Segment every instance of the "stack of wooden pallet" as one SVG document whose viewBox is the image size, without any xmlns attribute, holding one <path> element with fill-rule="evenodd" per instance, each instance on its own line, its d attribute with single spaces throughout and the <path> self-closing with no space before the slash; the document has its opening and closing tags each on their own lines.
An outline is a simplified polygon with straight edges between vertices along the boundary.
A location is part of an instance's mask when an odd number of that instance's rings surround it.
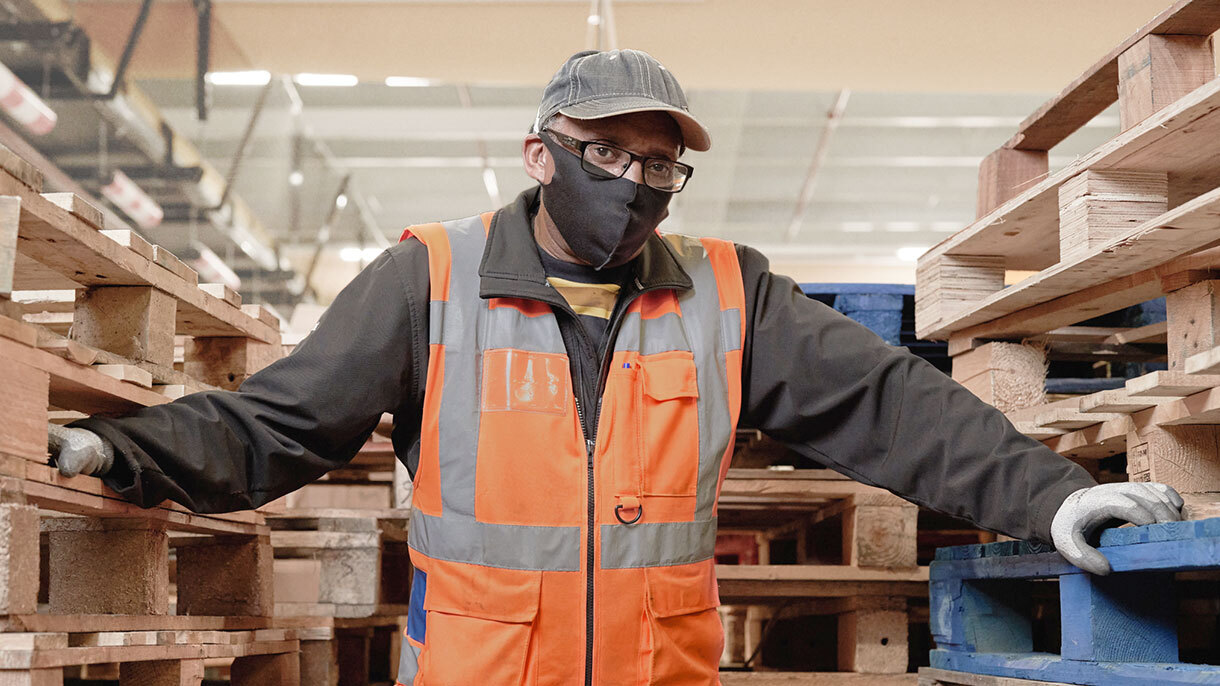
<svg viewBox="0 0 1220 686">
<path fill-rule="evenodd" d="M 41 174 L 6 150 L 0 150 L 0 376 L 5 382 L 0 412 L 5 422 L 0 441 L 0 683 L 50 685 L 71 677 L 116 677 L 124 684 L 200 684 L 205 668 L 223 663 L 234 684 L 298 684 L 299 640 L 295 629 L 274 627 L 271 532 L 260 512 L 199 516 L 170 503 L 146 510 L 129 505 L 93 477 L 62 478 L 46 461 L 47 421 L 97 413 L 118 413 L 165 402 L 185 392 L 234 383 L 277 356 L 278 324 L 258 307 L 242 307 L 234 292 L 197 283 L 194 273 L 157 246 L 147 245 L 134 234 L 102 232 L 99 212 L 72 195 L 41 195 Z M 73 322 L 70 335 L 29 321 L 69 309 Z M 174 334 L 190 336 L 182 371 L 173 367 Z M 71 291 L 70 299 L 52 291 Z"/>
<path fill-rule="evenodd" d="M 919 262 L 917 281 L 917 328 L 921 337 L 948 340 L 955 378 L 986 400 L 1005 410 L 1018 428 L 1105 478 L 1165 482 L 1184 494 L 1188 519 L 1220 515 L 1220 248 L 1220 80 L 1216 79 L 1211 34 L 1220 28 L 1220 1 L 1182 0 L 1150 22 L 1023 123 L 1018 134 L 981 164 L 978 220 L 928 252 Z M 1047 402 L 1041 392 L 1045 370 L 1041 347 L 1024 345 L 1030 339 L 1097 334 L 1074 326 L 1101 314 L 1164 297 L 1168 321 L 1137 329 L 1110 332 L 1100 339 L 1117 343 L 1164 341 L 1168 369 L 1127 380 L 1124 387 Z M 1117 99 L 1122 130 L 1116 137 L 1052 174 L 1047 173 L 1047 151 Z M 1100 460 L 1126 454 L 1126 474 L 1102 474 Z M 981 677 L 937 674 L 940 683 L 992 684 Z"/>
<path fill-rule="evenodd" d="M 274 553 L 276 626 L 309 629 L 302 639 L 302 684 L 350 686 L 393 683 L 406 618 L 412 569 L 406 544 L 409 519 L 409 494 L 395 493 L 394 482 L 397 472 L 401 490 L 403 471 L 388 440 L 376 433 L 346 466 L 264 508 L 267 513 Z M 389 431 L 388 417 L 379 431 Z"/>
<path fill-rule="evenodd" d="M 717 569 L 726 633 L 725 670 L 805 669 L 807 674 L 770 671 L 724 671 L 721 678 L 725 685 L 782 683 L 803 684 L 915 684 L 915 674 L 907 674 L 909 625 L 926 622 L 926 607 L 918 600 L 927 597 L 928 568 L 916 565 L 917 507 L 886 492 L 823 469 L 774 470 L 766 469 L 730 469 L 720 498 L 719 532 L 724 543 L 743 542 L 735 555 L 727 545 L 718 546 L 718 563 Z"/>
</svg>

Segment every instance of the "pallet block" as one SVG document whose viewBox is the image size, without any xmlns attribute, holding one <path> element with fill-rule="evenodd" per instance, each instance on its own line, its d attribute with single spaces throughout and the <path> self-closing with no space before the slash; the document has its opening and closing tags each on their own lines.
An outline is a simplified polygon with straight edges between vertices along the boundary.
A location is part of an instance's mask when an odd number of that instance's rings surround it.
<svg viewBox="0 0 1220 686">
<path fill-rule="evenodd" d="M 1170 371 L 1186 372 L 1186 360 L 1192 356 L 1220 346 L 1220 299 L 1217 295 L 1217 287 L 1220 281 L 1204 280 L 1173 291 L 1166 296 L 1166 304 L 1168 331 L 1168 355 Z"/>
<path fill-rule="evenodd" d="M 1045 402 L 1045 381 L 1047 370 L 1045 350 L 1037 346 L 998 342 L 991 342 L 953 357 L 952 375 L 954 380 L 961 384 L 985 402 L 1004 412 L 1037 406 Z"/>
<path fill-rule="evenodd" d="M 1211 37 L 1203 35 L 1154 35 L 1145 36 L 1118 57 L 1118 97 L 1121 130 L 1127 130 L 1215 77 L 1215 58 Z"/>
<path fill-rule="evenodd" d="M 1174 572 L 1220 569 L 1220 518 L 1104 530 L 1098 549 L 1108 558 L 1115 573 L 1107 577 L 1092 576 L 1066 562 L 1058 553 L 1020 542 L 941 549 L 931 567 L 932 632 L 938 647 L 930 656 L 933 668 L 997 676 L 1101 686 L 1156 683 L 1220 683 L 1220 666 L 1179 663 Z M 1058 579 L 1062 624 L 1060 654 L 1033 653 L 1029 605 L 1032 586 L 1041 579 Z"/>
<path fill-rule="evenodd" d="M 1183 493 L 1220 491 L 1220 426 L 1197 425 L 1153 427 L 1133 432 L 1127 437 L 1128 477 L 1132 482 L 1155 482 L 1168 484 Z"/>
<path fill-rule="evenodd" d="M 926 259 L 922 258 L 917 266 L 915 306 L 917 320 L 935 322 L 951 318 L 1004 288 L 1005 262 L 1003 257 L 988 255 L 946 255 Z"/>
<path fill-rule="evenodd" d="M 160 615 L 168 613 L 168 537 L 164 525 L 144 519 L 43 518 L 42 529 L 48 540 L 50 612 L 58 614 L 119 614 Z M 122 584 L 99 583 L 99 579 L 122 579 Z"/>
<path fill-rule="evenodd" d="M 1158 217 L 1168 209 L 1169 182 L 1166 173 L 1117 170 L 1086 170 L 1059 187 L 1059 216 L 1060 260 L 1065 261 L 1081 257 L 1147 221 Z"/>
<path fill-rule="evenodd" d="M 1049 174 L 1049 159 L 1047 150 L 1022 150 L 1002 147 L 985 157 L 979 166 L 976 217 L 983 217 Z"/>
<path fill-rule="evenodd" d="M 177 556 L 177 612 L 184 615 L 249 616 L 271 616 L 274 606 L 272 548 L 269 536 L 214 536 L 175 540 L 174 546 Z"/>
<path fill-rule="evenodd" d="M 905 600 L 897 598 L 866 598 L 857 599 L 853 608 L 838 615 L 838 668 L 843 671 L 883 674 L 901 674 L 907 672 L 908 654 L 908 614 Z"/>
<path fill-rule="evenodd" d="M 393 614 L 407 604 L 411 569 L 406 544 L 408 513 L 392 511 L 358 511 L 321 510 L 272 515 L 269 522 L 272 527 L 271 541 L 275 551 L 276 597 L 276 614 L 282 616 L 322 614 L 335 617 L 366 617 Z"/>
<path fill-rule="evenodd" d="M 155 288 L 135 286 L 90 287 L 77 292 L 72 331 L 72 338 L 93 347 L 111 352 L 133 360 L 144 360 L 166 367 L 173 367 L 174 332 L 176 323 L 176 302 L 173 297 Z"/>
<path fill-rule="evenodd" d="M 246 378 L 283 356 L 282 346 L 278 343 L 267 343 L 243 337 L 195 337 L 188 341 L 184 350 L 185 360 L 183 371 L 188 375 L 205 383 L 227 390 L 236 390 Z"/>
</svg>

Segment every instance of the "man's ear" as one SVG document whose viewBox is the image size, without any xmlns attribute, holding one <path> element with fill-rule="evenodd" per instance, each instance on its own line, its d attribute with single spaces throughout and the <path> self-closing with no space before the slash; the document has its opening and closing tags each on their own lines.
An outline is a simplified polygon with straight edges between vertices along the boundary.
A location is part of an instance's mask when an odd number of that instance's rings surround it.
<svg viewBox="0 0 1220 686">
<path fill-rule="evenodd" d="M 549 153 L 538 134 L 528 134 L 523 141 L 522 154 L 525 171 L 529 177 L 544 185 L 550 182 L 553 171 L 553 166 L 549 158 Z"/>
</svg>

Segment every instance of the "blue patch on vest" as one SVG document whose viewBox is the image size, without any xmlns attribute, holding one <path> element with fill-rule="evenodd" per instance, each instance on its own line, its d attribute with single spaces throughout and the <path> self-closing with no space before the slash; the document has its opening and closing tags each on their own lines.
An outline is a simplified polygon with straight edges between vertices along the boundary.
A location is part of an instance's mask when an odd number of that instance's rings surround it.
<svg viewBox="0 0 1220 686">
<path fill-rule="evenodd" d="M 413 569 L 407 627 L 407 635 L 412 639 L 421 644 L 425 643 L 426 625 L 426 612 L 424 608 L 424 601 L 427 583 L 427 576 L 425 572 L 419 569 Z"/>
</svg>

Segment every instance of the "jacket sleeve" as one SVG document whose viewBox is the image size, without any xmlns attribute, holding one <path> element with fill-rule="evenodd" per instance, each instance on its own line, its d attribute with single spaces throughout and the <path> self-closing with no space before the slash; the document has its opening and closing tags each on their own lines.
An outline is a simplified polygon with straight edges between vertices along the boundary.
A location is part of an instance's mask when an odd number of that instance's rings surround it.
<svg viewBox="0 0 1220 686">
<path fill-rule="evenodd" d="M 408 241 L 383 252 L 341 291 L 314 329 L 291 354 L 249 377 L 237 391 L 207 391 L 191 394 L 167 404 L 143 408 L 119 418 L 90 417 L 71 424 L 98 433 L 115 446 L 115 464 L 103 480 L 130 501 L 149 508 L 168 498 L 196 512 L 220 512 L 254 508 L 304 485 L 351 460 L 375 428 L 383 412 L 418 415 L 427 353 L 427 253 L 419 241 Z"/>
<path fill-rule="evenodd" d="M 1019 538 L 1049 541 L 1051 520 L 1067 494 L 1097 484 L 1084 469 L 1017 431 L 1003 414 L 906 349 L 890 347 L 868 329 L 802 293 L 792 279 L 770 273 L 766 259 L 754 249 L 738 247 L 750 320 L 744 358 L 742 424 L 754 427 L 806 457 L 867 484 L 879 486 L 920 505 L 974 522 L 977 526 Z"/>
</svg>

